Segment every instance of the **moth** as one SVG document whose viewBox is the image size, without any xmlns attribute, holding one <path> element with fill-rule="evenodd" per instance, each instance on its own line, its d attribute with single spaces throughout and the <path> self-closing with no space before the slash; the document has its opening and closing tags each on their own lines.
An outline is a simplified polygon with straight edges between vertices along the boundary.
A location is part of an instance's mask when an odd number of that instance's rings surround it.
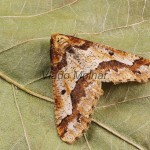
<svg viewBox="0 0 150 150">
<path fill-rule="evenodd" d="M 84 132 L 88 129 L 91 122 L 91 116 L 93 112 L 96 105 L 97 101 L 103 93 L 101 85 L 102 82 L 112 82 L 115 84 L 120 83 L 124 83 L 130 81 L 143 82 L 147 82 L 150 77 L 150 60 L 144 58 L 139 56 L 135 55 L 101 44 L 96 43 L 71 36 L 67 35 L 59 34 L 52 34 L 50 44 L 51 71 L 53 90 L 54 97 L 55 103 L 55 111 L 56 123 L 58 134 L 62 140 L 70 144 L 83 135 Z M 102 74 L 103 76 L 101 79 L 91 76 L 91 74 L 97 75 L 98 74 Z M 79 74 L 84 71 L 83 75 Z"/>
</svg>

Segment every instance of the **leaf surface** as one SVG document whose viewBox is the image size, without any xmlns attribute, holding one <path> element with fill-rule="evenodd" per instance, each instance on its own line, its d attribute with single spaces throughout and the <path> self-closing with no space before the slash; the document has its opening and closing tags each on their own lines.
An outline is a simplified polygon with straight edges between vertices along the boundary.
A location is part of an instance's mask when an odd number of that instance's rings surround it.
<svg viewBox="0 0 150 150">
<path fill-rule="evenodd" d="M 103 88 L 105 92 L 104 96 L 100 98 L 93 116 L 93 121 L 90 128 L 84 136 L 71 145 L 62 142 L 59 138 L 56 131 L 54 113 L 54 106 L 52 102 L 43 101 L 42 99 L 50 100 L 53 97 L 52 90 L 51 80 L 49 79 L 50 57 L 49 51 L 50 47 L 49 43 L 51 33 L 57 33 L 70 34 L 82 38 L 96 42 L 103 43 L 112 47 L 134 53 L 150 59 L 150 44 L 149 40 L 150 36 L 150 1 L 142 0 L 131 1 L 115 0 L 54 0 L 35 1 L 15 0 L 1 0 L 0 25 L 0 69 L 1 73 L 0 86 L 0 149 L 4 150 L 9 149 L 20 149 L 43 150 L 47 149 L 58 150 L 65 150 L 69 149 L 74 150 L 104 150 L 115 150 L 120 149 L 124 150 L 128 149 L 132 150 L 141 149 L 150 150 L 150 82 L 145 84 L 131 83 L 117 85 L 109 84 L 103 84 Z"/>
</svg>

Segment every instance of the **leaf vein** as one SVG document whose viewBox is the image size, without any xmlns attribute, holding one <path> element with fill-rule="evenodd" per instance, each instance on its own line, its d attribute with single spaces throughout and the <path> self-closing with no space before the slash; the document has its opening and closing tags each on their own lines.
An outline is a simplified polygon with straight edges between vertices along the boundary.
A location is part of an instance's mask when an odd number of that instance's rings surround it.
<svg viewBox="0 0 150 150">
<path fill-rule="evenodd" d="M 89 143 L 85 133 L 84 134 L 84 138 L 86 142 L 89 149 L 90 150 L 91 150 L 91 147 Z"/>
<path fill-rule="evenodd" d="M 51 9 L 49 10 L 48 11 L 37 14 L 24 16 L 23 15 L 21 16 L 17 15 L 19 16 L 0 16 L 0 18 L 30 18 L 39 16 L 43 15 L 48 14 L 55 11 L 63 8 L 74 4 L 79 1 L 77 0 L 76 0 L 72 2 L 63 6 L 53 9 L 49 8 Z"/>
<path fill-rule="evenodd" d="M 131 145 L 140 150 L 144 150 L 144 148 L 143 148 L 137 144 L 133 142 L 127 138 L 116 131 L 115 131 L 107 126 L 99 122 L 94 119 L 92 119 L 93 122 L 107 131 L 111 133 L 122 140 Z"/>
<path fill-rule="evenodd" d="M 92 32 L 94 33 L 90 32 L 92 33 L 88 32 L 79 32 L 75 34 L 81 35 L 83 34 L 84 35 L 98 35 L 102 33 L 113 31 L 120 29 L 132 27 L 137 25 L 150 21 L 148 20 L 143 20 L 139 22 L 138 22 L 128 25 L 120 26 L 113 28 L 107 29 L 100 32 Z"/>
<path fill-rule="evenodd" d="M 6 75 L 4 73 L 0 72 L 0 77 L 9 83 L 10 83 L 14 85 L 23 91 L 31 95 L 44 100 L 48 101 L 53 103 L 54 101 L 50 98 L 37 93 L 29 89 L 28 89 L 24 86 L 20 84 Z"/>
<path fill-rule="evenodd" d="M 133 101 L 134 100 L 146 98 L 150 97 L 150 95 L 146 95 L 148 96 L 144 96 L 131 99 L 126 100 L 119 102 L 119 101 L 116 103 L 111 104 L 103 106 L 97 107 L 95 108 L 97 109 L 101 108 L 105 108 L 113 106 L 120 104 L 121 104 Z"/>
<path fill-rule="evenodd" d="M 14 85 L 12 85 L 13 93 L 14 98 L 15 102 L 19 115 L 23 129 L 25 138 L 26 140 L 27 146 L 28 144 L 28 149 L 31 150 L 28 138 L 26 130 L 22 116 L 19 106 L 16 99 L 16 95 L 14 87 Z"/>
</svg>

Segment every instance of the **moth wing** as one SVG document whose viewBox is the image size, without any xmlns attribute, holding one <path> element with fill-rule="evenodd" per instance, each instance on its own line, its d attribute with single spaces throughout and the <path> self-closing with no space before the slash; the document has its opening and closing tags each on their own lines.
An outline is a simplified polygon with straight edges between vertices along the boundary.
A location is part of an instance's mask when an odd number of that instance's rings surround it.
<svg viewBox="0 0 150 150">
<path fill-rule="evenodd" d="M 108 46 L 84 40 L 70 36 L 58 34 L 54 34 L 56 35 L 52 35 L 51 42 L 51 69 L 53 85 L 54 96 L 55 102 L 55 110 L 56 122 L 58 133 L 62 140 L 68 143 L 72 143 L 77 138 L 81 136 L 86 129 L 87 131 L 91 119 L 90 117 L 93 112 L 97 99 L 104 93 L 101 89 L 101 82 L 110 82 L 119 83 L 131 81 L 135 81 L 139 82 L 146 81 L 150 78 L 150 61 L 141 57 L 128 53 L 108 47 Z"/>
<path fill-rule="evenodd" d="M 119 50 L 112 48 L 108 46 L 99 44 L 99 49 L 97 49 L 103 52 L 101 53 L 106 53 L 106 58 L 110 56 L 110 60 L 108 62 L 107 60 L 100 63 L 95 71 L 96 73 L 100 73 L 104 75 L 102 76 L 105 77 L 100 80 L 103 82 L 112 82 L 116 84 L 117 83 L 124 83 L 130 81 L 143 82 L 147 82 L 150 77 L 150 60 L 144 58 L 136 55 Z"/>
<path fill-rule="evenodd" d="M 92 114 L 97 101 L 103 93 L 101 89 L 101 84 L 100 80 L 90 78 L 89 73 L 90 73 L 90 69 L 85 70 L 85 67 L 83 67 L 86 63 L 80 65 L 80 59 L 83 59 L 84 56 L 79 52 L 77 47 L 75 47 L 70 43 L 70 39 L 66 36 L 60 35 L 53 35 L 51 39 L 51 72 L 52 76 L 53 88 L 55 103 L 55 111 L 57 130 L 59 135 L 62 140 L 68 143 L 72 143 L 78 138 L 83 135 L 83 134 L 88 128 L 91 121 L 91 114 Z M 75 38 L 74 44 L 76 45 L 82 43 L 83 45 L 83 41 L 77 40 Z M 81 75 L 83 69 L 85 74 Z"/>
</svg>

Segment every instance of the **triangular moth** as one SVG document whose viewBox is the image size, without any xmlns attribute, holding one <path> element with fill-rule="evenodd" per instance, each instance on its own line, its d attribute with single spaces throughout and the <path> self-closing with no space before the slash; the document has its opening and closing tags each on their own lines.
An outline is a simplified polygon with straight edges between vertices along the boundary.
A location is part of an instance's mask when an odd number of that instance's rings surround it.
<svg viewBox="0 0 150 150">
<path fill-rule="evenodd" d="M 55 111 L 57 130 L 59 135 L 62 140 L 68 143 L 73 143 L 77 138 L 81 137 L 88 128 L 91 121 L 91 115 L 97 102 L 99 98 L 103 93 L 101 86 L 101 82 L 124 83 L 130 81 L 147 82 L 150 77 L 150 60 L 145 59 L 141 57 L 112 48 L 102 44 L 95 43 L 85 40 L 77 38 L 72 36 L 59 34 L 54 34 L 51 38 L 51 47 L 50 51 L 51 59 L 51 72 L 55 104 Z M 100 74 L 105 75 L 100 79 L 97 77 L 90 77 L 91 73 L 94 74 Z M 83 72 L 85 74 L 83 76 L 79 73 Z"/>
</svg>

